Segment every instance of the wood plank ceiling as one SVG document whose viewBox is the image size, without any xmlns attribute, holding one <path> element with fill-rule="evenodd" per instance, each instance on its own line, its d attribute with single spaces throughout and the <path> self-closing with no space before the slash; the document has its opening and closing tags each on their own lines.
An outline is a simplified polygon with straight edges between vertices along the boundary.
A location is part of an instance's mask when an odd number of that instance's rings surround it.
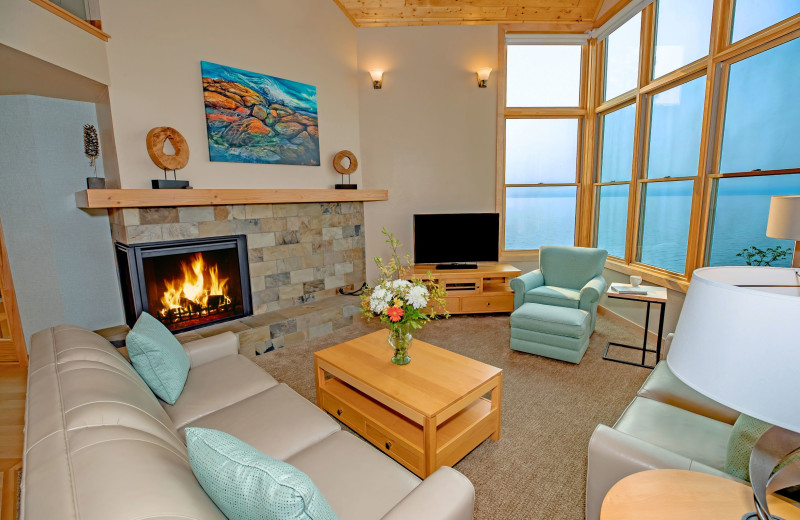
<svg viewBox="0 0 800 520">
<path fill-rule="evenodd" d="M 357 27 L 379 26 L 433 25 L 448 24 L 512 24 L 531 23 L 544 26 L 549 25 L 556 27 L 565 25 L 580 26 L 589 26 L 616 1 L 605 0 L 334 0 Z"/>
</svg>

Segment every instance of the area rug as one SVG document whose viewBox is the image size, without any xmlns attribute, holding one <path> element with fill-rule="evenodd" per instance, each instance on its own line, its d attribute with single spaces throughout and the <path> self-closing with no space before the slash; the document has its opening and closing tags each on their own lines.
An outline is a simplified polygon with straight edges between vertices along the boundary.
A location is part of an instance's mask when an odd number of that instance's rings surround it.
<svg viewBox="0 0 800 520">
<path fill-rule="evenodd" d="M 592 433 L 598 424 L 612 425 L 633 397 L 650 371 L 646 369 L 602 360 L 602 355 L 608 340 L 638 344 L 641 338 L 606 318 L 598 316 L 597 326 L 582 362 L 576 365 L 509 350 L 509 315 L 485 315 L 481 316 L 458 316 L 430 323 L 414 337 L 503 369 L 502 435 L 499 442 L 485 441 L 454 466 L 472 481 L 476 490 L 475 518 L 480 519 L 540 519 L 577 520 L 584 518 L 587 447 Z M 355 324 L 320 337 L 256 357 L 256 362 L 279 381 L 286 383 L 310 401 L 315 402 L 313 352 L 380 329 L 378 322 L 367 323 L 357 317 Z"/>
</svg>

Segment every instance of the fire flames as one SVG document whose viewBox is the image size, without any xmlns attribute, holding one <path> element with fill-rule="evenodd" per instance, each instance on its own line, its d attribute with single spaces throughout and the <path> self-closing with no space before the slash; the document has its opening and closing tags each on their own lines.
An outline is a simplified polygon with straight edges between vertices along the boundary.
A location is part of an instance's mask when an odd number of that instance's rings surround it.
<svg viewBox="0 0 800 520">
<path fill-rule="evenodd" d="M 217 265 L 207 265 L 201 253 L 196 253 L 190 263 L 183 261 L 181 263 L 182 277 L 164 281 L 165 289 L 161 297 L 162 309 L 160 313 L 163 318 L 171 315 L 206 314 L 210 311 L 230 304 L 231 300 L 227 294 L 228 278 L 223 278 L 219 276 Z"/>
</svg>

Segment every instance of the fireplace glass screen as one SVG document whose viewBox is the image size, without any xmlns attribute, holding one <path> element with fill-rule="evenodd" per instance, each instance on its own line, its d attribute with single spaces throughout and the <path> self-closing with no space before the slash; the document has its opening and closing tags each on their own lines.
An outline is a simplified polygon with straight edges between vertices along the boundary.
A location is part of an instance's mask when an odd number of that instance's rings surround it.
<svg viewBox="0 0 800 520">
<path fill-rule="evenodd" d="M 166 325 L 172 331 L 187 330 L 215 322 L 224 321 L 251 314 L 249 282 L 244 237 L 225 237 L 229 239 L 216 239 L 201 241 L 190 240 L 166 243 L 145 244 L 133 246 L 118 245 L 121 278 L 125 287 L 125 270 L 131 274 L 130 292 L 123 289 L 126 302 L 126 314 L 130 326 L 142 311 L 146 311 Z"/>
</svg>

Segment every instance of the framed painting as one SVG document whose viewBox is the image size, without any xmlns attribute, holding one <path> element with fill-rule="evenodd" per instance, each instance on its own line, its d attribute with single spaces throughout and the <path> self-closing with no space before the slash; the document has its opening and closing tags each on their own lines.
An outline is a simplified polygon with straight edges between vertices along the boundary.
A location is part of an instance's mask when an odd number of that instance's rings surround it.
<svg viewBox="0 0 800 520">
<path fill-rule="evenodd" d="M 319 166 L 320 160 L 316 87 L 293 81 L 203 61 L 201 65 L 210 161 L 304 165 Z"/>
</svg>

